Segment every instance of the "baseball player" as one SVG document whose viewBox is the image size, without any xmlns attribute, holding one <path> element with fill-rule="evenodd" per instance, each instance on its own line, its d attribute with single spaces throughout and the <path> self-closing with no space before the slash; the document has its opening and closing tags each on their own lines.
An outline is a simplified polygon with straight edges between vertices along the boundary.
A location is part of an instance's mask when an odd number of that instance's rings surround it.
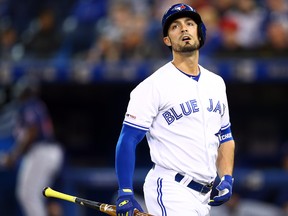
<svg viewBox="0 0 288 216">
<path fill-rule="evenodd" d="M 37 83 L 26 77 L 22 77 L 16 84 L 14 88 L 14 95 L 16 100 L 19 104 L 19 108 L 17 112 L 17 120 L 14 133 L 16 142 L 13 149 L 8 154 L 3 156 L 1 159 L 2 166 L 10 167 L 14 166 L 21 159 L 20 167 L 18 173 L 16 189 L 16 194 L 22 208 L 25 216 L 48 216 L 43 197 L 42 191 L 45 186 L 52 184 L 57 173 L 60 170 L 63 160 L 64 153 L 62 149 L 55 140 L 52 122 L 46 106 L 42 100 L 37 97 L 38 90 Z"/>
<path fill-rule="evenodd" d="M 146 136 L 149 145 L 151 159 L 154 165 L 145 178 L 144 189 L 145 202 L 149 213 L 156 216 L 172 216 L 187 215 L 191 216 L 202 215 L 209 215 L 210 206 L 218 206 L 229 200 L 232 194 L 234 157 L 234 150 L 235 146 L 230 127 L 229 112 L 227 100 L 225 83 L 221 77 L 209 71 L 198 64 L 199 56 L 199 50 L 205 42 L 206 29 L 199 14 L 191 6 L 184 4 L 176 4 L 167 10 L 162 19 L 163 35 L 163 41 L 171 49 L 173 56 L 172 60 L 160 68 L 142 82 L 131 92 L 130 99 L 120 135 L 116 147 L 116 158 L 115 165 L 119 186 L 116 211 L 118 216 L 124 216 L 133 215 L 134 209 L 143 210 L 135 199 L 133 191 L 133 176 L 135 165 L 135 150 L 138 143 Z M 221 181 L 216 187 L 218 194 L 214 197 L 210 197 L 213 183 L 218 174 Z"/>
</svg>

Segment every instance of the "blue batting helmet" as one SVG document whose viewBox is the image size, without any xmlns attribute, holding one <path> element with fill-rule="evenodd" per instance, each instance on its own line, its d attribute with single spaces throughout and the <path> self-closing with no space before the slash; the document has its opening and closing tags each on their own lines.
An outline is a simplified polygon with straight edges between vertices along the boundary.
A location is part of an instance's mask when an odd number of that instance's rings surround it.
<svg viewBox="0 0 288 216">
<path fill-rule="evenodd" d="M 164 14 L 162 20 L 163 36 L 166 37 L 168 33 L 168 29 L 172 22 L 177 19 L 180 18 L 185 17 L 189 17 L 195 21 L 198 26 L 198 34 L 200 43 L 200 47 L 202 47 L 205 41 L 206 37 L 206 28 L 200 16 L 195 9 L 188 5 L 187 4 L 179 3 L 180 4 L 175 4 L 170 7 Z"/>
</svg>

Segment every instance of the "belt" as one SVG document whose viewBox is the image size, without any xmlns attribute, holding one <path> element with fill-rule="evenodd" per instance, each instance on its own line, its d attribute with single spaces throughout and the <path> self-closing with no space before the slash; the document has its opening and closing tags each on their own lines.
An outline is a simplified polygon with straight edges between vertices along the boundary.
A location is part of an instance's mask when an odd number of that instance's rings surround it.
<svg viewBox="0 0 288 216">
<path fill-rule="evenodd" d="M 191 180 L 189 184 L 186 186 L 201 193 L 207 194 L 205 193 L 207 193 L 211 190 L 213 186 L 213 182 L 209 183 L 211 184 L 204 185 L 195 181 Z M 182 174 L 178 173 L 175 176 L 175 181 L 179 182 L 185 177 Z"/>
</svg>

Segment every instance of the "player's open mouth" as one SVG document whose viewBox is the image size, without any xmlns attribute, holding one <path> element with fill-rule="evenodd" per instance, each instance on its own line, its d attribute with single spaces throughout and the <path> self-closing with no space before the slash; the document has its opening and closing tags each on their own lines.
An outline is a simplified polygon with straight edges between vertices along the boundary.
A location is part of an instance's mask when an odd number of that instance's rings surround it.
<svg viewBox="0 0 288 216">
<path fill-rule="evenodd" d="M 189 41 L 191 38 L 188 36 L 184 36 L 182 39 L 182 41 Z"/>
</svg>

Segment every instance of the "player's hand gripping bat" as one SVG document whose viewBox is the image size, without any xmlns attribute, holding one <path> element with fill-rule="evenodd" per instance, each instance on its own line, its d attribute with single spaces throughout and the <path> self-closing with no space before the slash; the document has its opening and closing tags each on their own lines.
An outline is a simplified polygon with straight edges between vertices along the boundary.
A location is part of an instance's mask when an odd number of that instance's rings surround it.
<svg viewBox="0 0 288 216">
<path fill-rule="evenodd" d="M 85 199 L 59 192 L 54 190 L 49 187 L 45 187 L 43 190 L 43 195 L 46 197 L 56 198 L 59 199 L 64 200 L 78 204 L 84 206 L 96 209 L 97 210 L 105 213 L 112 216 L 116 216 L 116 206 L 94 201 L 89 200 Z M 134 216 L 153 216 L 150 214 L 141 212 L 137 210 L 134 211 Z"/>
</svg>

